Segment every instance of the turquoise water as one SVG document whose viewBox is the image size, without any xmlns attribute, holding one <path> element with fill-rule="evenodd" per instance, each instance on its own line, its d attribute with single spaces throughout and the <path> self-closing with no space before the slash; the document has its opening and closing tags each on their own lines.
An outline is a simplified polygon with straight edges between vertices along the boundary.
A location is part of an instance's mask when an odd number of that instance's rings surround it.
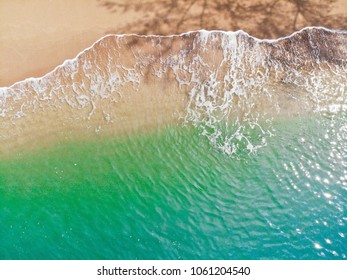
<svg viewBox="0 0 347 280">
<path fill-rule="evenodd" d="M 165 128 L 159 131 L 123 138 L 61 144 L 49 149 L 14 156 L 10 159 L 0 161 L 0 259 L 345 259 L 347 250 L 347 167 L 347 117 L 344 113 L 336 116 L 316 116 L 274 121 L 276 135 L 268 139 L 268 144 L 253 155 L 241 152 L 235 157 L 229 157 L 213 148 L 206 138 L 202 137 L 196 129 L 177 126 Z"/>
</svg>

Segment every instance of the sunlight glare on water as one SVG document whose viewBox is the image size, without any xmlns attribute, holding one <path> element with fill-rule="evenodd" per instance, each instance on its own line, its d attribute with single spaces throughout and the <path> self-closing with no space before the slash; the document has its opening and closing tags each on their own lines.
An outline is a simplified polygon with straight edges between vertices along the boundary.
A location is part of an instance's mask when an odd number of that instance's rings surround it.
<svg viewBox="0 0 347 280">
<path fill-rule="evenodd" d="M 259 40 L 243 32 L 198 31 L 172 36 L 109 35 L 41 78 L 31 78 L 0 90 L 0 215 L 1 259 L 346 259 L 347 159 L 346 32 L 310 27 L 278 40 Z"/>
<path fill-rule="evenodd" d="M 260 150 L 256 155 L 240 154 L 238 160 L 212 148 L 206 138 L 202 138 L 196 129 L 169 127 L 157 133 L 124 139 L 61 145 L 46 151 L 3 162 L 0 167 L 1 189 L 1 234 L 3 238 L 1 258 L 16 258 L 152 259 L 346 259 L 346 205 L 347 177 L 345 165 L 347 156 L 345 123 L 347 117 L 343 115 L 333 117 L 301 118 L 274 123 L 277 137 L 270 138 L 269 145 Z M 328 129 L 333 140 L 324 139 Z"/>
</svg>

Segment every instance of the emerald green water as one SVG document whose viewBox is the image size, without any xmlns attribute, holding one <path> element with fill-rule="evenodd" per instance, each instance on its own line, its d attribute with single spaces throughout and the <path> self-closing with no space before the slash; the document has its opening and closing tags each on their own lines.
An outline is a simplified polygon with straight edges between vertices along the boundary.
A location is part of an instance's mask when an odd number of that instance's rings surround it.
<svg viewBox="0 0 347 280">
<path fill-rule="evenodd" d="M 160 131 L 118 139 L 97 139 L 93 142 L 67 143 L 44 150 L 14 156 L 10 159 L 0 161 L 0 259 L 345 259 L 347 250 L 346 236 L 347 232 L 347 141 L 346 114 L 337 118 L 312 116 L 308 119 L 295 119 L 275 122 L 276 136 L 269 138 L 267 146 L 261 149 L 254 155 L 240 153 L 237 160 L 213 149 L 208 141 L 195 129 L 184 127 L 168 127 Z"/>
</svg>

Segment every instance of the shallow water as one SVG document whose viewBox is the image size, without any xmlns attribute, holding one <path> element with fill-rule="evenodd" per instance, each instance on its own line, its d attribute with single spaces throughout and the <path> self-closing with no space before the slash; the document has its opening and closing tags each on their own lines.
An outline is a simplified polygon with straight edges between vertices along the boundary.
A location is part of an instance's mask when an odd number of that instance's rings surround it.
<svg viewBox="0 0 347 280">
<path fill-rule="evenodd" d="M 345 259 L 347 250 L 346 236 L 347 232 L 347 114 L 343 113 L 325 116 L 316 114 L 284 120 L 275 120 L 273 124 L 275 136 L 269 138 L 266 145 L 253 154 L 245 149 L 230 157 L 213 147 L 197 128 L 173 126 L 155 132 L 114 139 L 98 139 L 86 142 L 62 143 L 51 148 L 20 154 L 0 162 L 0 259 Z"/>
</svg>

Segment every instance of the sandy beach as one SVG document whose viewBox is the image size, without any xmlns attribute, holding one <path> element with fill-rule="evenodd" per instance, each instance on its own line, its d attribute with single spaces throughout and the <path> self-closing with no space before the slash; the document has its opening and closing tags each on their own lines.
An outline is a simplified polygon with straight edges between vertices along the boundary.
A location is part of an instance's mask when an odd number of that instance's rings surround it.
<svg viewBox="0 0 347 280">
<path fill-rule="evenodd" d="M 47 74 L 43 79 L 30 79 L 0 92 L 0 114 L 1 120 L 0 155 L 4 156 L 18 151 L 45 147 L 58 142 L 87 140 L 97 135 L 108 137 L 153 129 L 185 120 L 191 124 L 202 122 L 207 130 L 216 125 L 216 115 L 222 121 L 232 115 L 234 120 L 244 119 L 248 121 L 258 114 L 277 114 L 289 116 L 311 110 L 315 105 L 311 97 L 292 98 L 293 91 L 322 90 L 308 79 L 308 88 L 300 88 L 302 74 L 318 75 L 319 79 L 328 79 L 330 74 L 319 76 L 324 68 L 337 67 L 345 60 L 345 47 L 346 36 L 338 38 L 326 31 L 304 31 L 293 40 L 285 40 L 274 44 L 258 43 L 243 33 L 239 36 L 205 32 L 173 37 L 154 37 L 150 38 L 133 36 L 121 37 L 109 36 L 97 42 L 93 47 L 83 51 L 107 33 L 124 31 L 125 26 L 132 32 L 131 23 L 140 23 L 146 13 L 139 7 L 134 10 L 131 5 L 126 11 L 105 5 L 105 1 L 44 1 L 33 0 L 28 2 L 10 1 L 1 3 L 0 62 L 0 86 L 7 86 L 30 77 L 40 77 Z M 313 36 L 321 50 L 316 58 L 311 56 L 312 49 L 307 40 Z M 344 75 L 333 78 L 334 83 L 330 86 L 335 90 L 343 84 Z M 325 42 L 331 37 L 334 42 L 334 52 L 326 51 Z M 320 103 L 328 105 L 339 96 L 324 96 Z M 233 51 L 228 43 L 237 41 L 238 48 Z M 319 69 L 315 66 L 314 58 L 324 62 Z M 268 58 L 273 68 L 269 73 L 265 64 Z M 189 26 L 183 24 L 179 32 L 190 31 Z M 167 25 L 163 33 L 175 33 Z M 151 33 L 156 31 L 139 29 L 139 33 Z M 346 5 L 339 5 L 338 12 L 345 11 Z M 245 31 L 251 31 L 253 27 L 245 24 Z M 226 22 L 221 20 L 221 30 Z M 122 5 L 128 2 L 116 1 Z M 283 94 L 271 94 L 276 91 Z M 297 60 L 298 51 L 301 57 Z"/>
<path fill-rule="evenodd" d="M 65 279 L 93 279 L 97 276 L 127 275 L 128 279 L 149 279 L 153 259 L 158 261 L 158 277 L 177 279 L 201 275 L 207 279 L 233 275 L 282 279 L 284 274 L 291 274 L 293 279 L 339 279 L 347 274 L 347 266 L 341 266 L 340 261 L 347 259 L 347 19 L 347 0 L 152 0 L 0 0 L 0 279 L 15 279 L 22 271 L 23 279 L 47 279 L 48 275 L 66 272 Z M 280 268 L 260 270 L 253 260 L 271 261 L 280 259 L 288 273 Z M 285 264 L 292 260 L 320 260 L 316 265 L 292 267 Z M 333 260 L 339 264 L 335 267 L 320 265 L 324 261 Z M 38 260 L 37 266 L 31 261 L 26 270 L 22 260 Z M 199 265 L 189 267 L 183 260 L 195 260 Z M 78 263 L 68 260 L 88 260 L 85 269 Z M 171 260 L 171 265 L 161 270 L 164 260 Z M 218 267 L 210 267 L 214 260 L 223 260 Z M 54 266 L 54 260 L 63 260 L 61 268 Z"/>
<path fill-rule="evenodd" d="M 267 24 L 263 23 L 267 19 L 261 14 L 257 15 L 256 11 L 249 11 L 253 16 L 251 22 L 246 14 L 244 18 L 234 20 L 237 24 L 232 28 L 233 22 L 228 22 L 226 18 L 212 13 L 207 21 L 198 20 L 198 23 L 188 21 L 180 26 L 175 17 L 167 18 L 168 22 L 153 22 L 154 14 L 147 9 L 156 10 L 145 1 L 131 1 L 135 6 L 129 6 L 125 11 L 123 8 L 115 9 L 102 0 L 46 1 L 35 0 L 27 1 L 12 0 L 14 1 L 1 1 L 0 8 L 0 86 L 8 86 L 29 77 L 39 77 L 54 69 L 58 65 L 62 64 L 64 60 L 73 58 L 81 51 L 90 46 L 101 37 L 109 33 L 139 33 L 156 34 L 160 32 L 165 35 L 185 32 L 198 29 L 211 29 L 234 30 L 242 29 L 254 36 L 275 38 L 286 35 L 307 25 L 318 25 L 341 29 L 341 23 L 325 23 L 325 17 L 315 19 L 317 24 L 301 22 L 299 16 L 296 29 L 290 25 L 287 31 L 276 34 L 271 28 L 271 19 Z M 338 0 L 331 8 L 332 19 L 341 19 L 346 25 L 347 11 L 347 2 L 343 0 Z M 254 0 L 252 1 L 239 1 L 248 7 L 252 4 L 270 4 L 270 0 Z M 200 12 L 198 5 L 192 5 L 190 13 L 194 14 Z M 119 0 L 107 1 L 111 3 L 126 4 L 130 1 Z M 149 28 L 144 30 L 142 24 L 149 23 Z M 159 26 L 166 26 L 160 30 L 154 29 Z M 325 1 L 310 1 L 314 3 L 320 3 Z M 289 18 L 290 10 L 286 10 L 287 16 Z M 324 8 L 316 7 L 314 11 Z M 218 21 L 212 25 L 213 20 Z M 284 21 L 280 19 L 280 23 Z"/>
<path fill-rule="evenodd" d="M 96 137 L 110 137 L 130 134 L 135 132 L 148 131 L 171 124 L 183 123 L 198 126 L 207 133 L 218 133 L 218 125 L 225 123 L 240 125 L 244 122 L 257 123 L 263 117 L 290 117 L 309 112 L 328 109 L 330 105 L 344 106 L 343 90 L 345 79 L 342 66 L 345 62 L 347 37 L 345 33 L 335 33 L 325 29 L 309 28 L 288 38 L 273 42 L 256 40 L 245 33 L 207 32 L 193 32 L 178 36 L 141 36 L 131 35 L 121 36 L 111 35 L 104 37 L 73 60 L 69 60 L 41 78 L 31 78 L 0 91 L 1 142 L 0 155 L 10 154 L 15 151 L 40 148 L 64 141 L 79 141 Z M 334 49 L 327 49 L 326 42 L 334 42 Z M 325 89 L 330 87 L 333 92 L 327 95 Z M 299 51 L 301 59 L 297 59 Z"/>
</svg>

